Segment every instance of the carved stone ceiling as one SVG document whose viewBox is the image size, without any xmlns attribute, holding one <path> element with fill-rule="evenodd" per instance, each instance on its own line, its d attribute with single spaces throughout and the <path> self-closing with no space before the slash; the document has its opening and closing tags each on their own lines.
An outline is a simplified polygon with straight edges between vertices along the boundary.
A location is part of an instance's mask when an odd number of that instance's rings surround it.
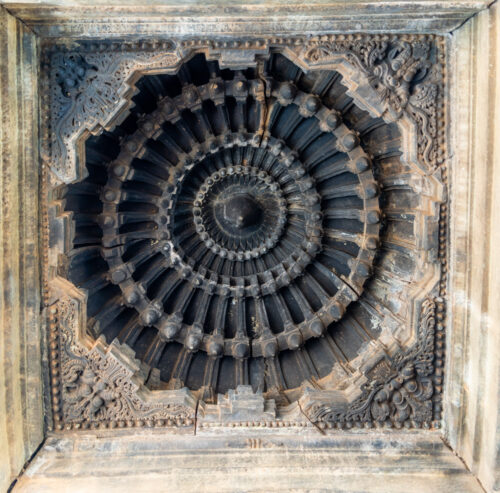
<svg viewBox="0 0 500 493">
<path fill-rule="evenodd" d="M 46 298 L 49 316 L 54 427 L 166 426 L 184 430 L 224 425 L 309 427 L 394 426 L 438 427 L 440 423 L 446 275 L 446 172 L 444 156 L 444 53 L 441 38 L 431 36 L 340 36 L 336 37 L 162 41 L 143 43 L 82 43 L 46 47 L 44 177 L 46 244 Z"/>
</svg>

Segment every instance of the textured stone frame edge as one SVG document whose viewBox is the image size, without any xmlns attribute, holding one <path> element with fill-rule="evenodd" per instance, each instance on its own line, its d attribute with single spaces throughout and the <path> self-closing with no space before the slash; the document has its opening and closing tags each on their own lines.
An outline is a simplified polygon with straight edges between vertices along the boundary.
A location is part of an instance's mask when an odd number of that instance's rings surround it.
<svg viewBox="0 0 500 493">
<path fill-rule="evenodd" d="M 394 405 L 393 401 L 395 393 L 402 384 L 408 381 L 414 382 L 415 368 L 422 363 L 422 358 L 431 364 L 433 359 L 436 354 L 440 362 L 438 366 L 441 370 L 443 363 L 444 308 L 446 265 L 446 203 L 441 205 L 440 216 L 439 260 L 442 266 L 442 273 L 437 300 L 429 299 L 423 303 L 423 311 L 420 334 L 413 350 L 404 355 L 399 355 L 398 362 L 389 380 L 372 382 L 372 387 L 349 409 L 340 411 L 329 407 L 327 402 L 312 398 L 308 406 L 312 411 L 307 413 L 309 418 L 318 423 L 320 427 L 333 427 L 349 428 L 353 426 L 373 426 L 373 420 L 371 416 L 373 406 L 377 407 L 378 412 L 384 414 L 389 407 Z M 64 428 L 59 413 L 60 409 L 58 364 L 60 336 L 60 322 L 62 313 L 59 307 L 53 305 L 58 298 L 49 293 L 49 278 L 54 274 L 45 271 L 45 298 L 47 306 L 50 305 L 49 326 L 49 342 L 52 354 L 52 377 L 53 391 L 52 400 L 56 429 Z M 186 407 L 178 416 L 174 414 L 155 418 L 154 425 L 159 426 L 170 426 L 174 425 L 191 426 L 193 422 L 196 403 L 186 395 L 180 398 L 192 412 L 185 413 Z M 49 188 L 54 186 L 54 175 L 47 171 L 47 167 L 54 164 L 54 155 L 46 147 L 43 154 L 45 163 L 43 176 L 45 205 L 47 206 Z M 128 419 L 126 414 L 124 419 L 102 423 L 106 427 L 151 424 L 147 419 Z M 439 427 L 440 414 L 439 410 L 432 420 L 395 422 L 400 425 L 410 426 Z M 434 376 L 433 387 L 438 391 L 434 393 L 434 403 L 439 405 L 442 379 L 442 371 L 438 370 Z M 327 46 L 331 49 L 332 41 L 343 40 L 345 36 L 330 37 L 314 38 L 314 46 Z M 444 133 L 445 119 L 436 117 L 440 135 L 435 137 L 441 150 L 444 145 Z M 272 45 L 275 40 L 257 40 L 253 54 L 267 51 L 270 41 Z M 120 348 L 112 347 L 105 351 L 103 344 L 97 341 L 92 351 L 100 350 L 100 356 L 116 351 L 120 352 Z M 189 46 L 189 42 L 184 42 L 184 55 L 178 58 L 173 67 L 177 66 L 187 58 L 194 48 Z M 48 209 L 44 213 L 44 232 L 43 237 L 48 253 Z M 276 45 L 302 43 L 301 37 L 278 39 Z M 50 103 L 46 92 L 52 85 L 46 82 L 45 103 L 42 110 L 47 119 Z M 444 75 L 442 71 L 441 78 L 437 104 L 442 106 Z M 87 132 L 94 131 L 99 128 L 100 122 L 91 120 L 91 124 L 87 125 Z M 126 95 L 131 93 L 129 85 L 127 90 L 122 93 L 119 108 L 126 104 Z M 446 169 L 442 161 L 439 167 L 442 174 L 442 180 L 446 184 Z M 106 44 L 94 44 L 94 49 L 105 51 L 110 47 Z M 213 42 L 200 42 L 201 46 L 208 44 L 207 51 L 210 47 L 219 48 Z M 79 428 L 81 424 L 76 421 L 74 425 L 67 423 L 67 428 Z M 65 181 L 79 174 L 76 170 L 65 177 Z M 56 280 L 55 285 L 50 281 L 51 287 L 64 286 L 63 282 Z M 367 41 L 374 36 L 358 36 L 359 40 Z M 444 56 L 442 41 L 438 47 L 440 54 Z M 231 50 L 229 54 L 242 53 L 238 50 Z M 387 110 L 394 113 L 395 109 L 388 105 Z M 49 142 L 49 135 L 44 135 L 44 142 Z M 436 317 L 438 321 L 436 332 L 434 329 Z M 67 307 L 67 298 L 62 305 Z M 58 262 L 56 257 L 49 260 Z M 131 44 L 130 49 L 138 49 Z M 228 64 L 239 63 L 232 60 Z M 390 421 L 383 420 L 388 426 Z M 437 346 L 435 354 L 434 349 L 435 342 Z M 82 140 L 75 138 L 75 143 Z M 114 111 L 115 116 L 120 111 Z M 224 52 L 224 45 L 220 47 Z M 154 43 L 150 49 L 155 48 Z M 153 414 L 147 414 L 150 418 Z M 137 367 L 136 373 L 140 372 Z M 147 59 L 146 64 L 151 61 Z M 417 380 L 419 375 L 417 370 Z M 408 365 L 412 366 L 411 370 Z"/>
</svg>

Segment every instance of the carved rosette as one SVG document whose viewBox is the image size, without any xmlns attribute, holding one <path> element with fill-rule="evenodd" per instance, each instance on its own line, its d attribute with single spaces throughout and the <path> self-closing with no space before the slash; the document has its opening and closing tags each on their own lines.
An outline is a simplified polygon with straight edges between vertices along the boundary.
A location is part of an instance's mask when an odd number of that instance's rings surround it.
<svg viewBox="0 0 500 493">
<path fill-rule="evenodd" d="M 256 392 L 265 409 L 295 405 L 304 416 L 288 421 L 304 427 L 309 421 L 323 429 L 358 426 L 439 427 L 444 343 L 444 308 L 446 265 L 446 169 L 444 163 L 443 54 L 439 40 L 429 36 L 393 36 L 375 35 L 228 41 L 200 40 L 117 45 L 84 43 L 72 50 L 50 50 L 45 107 L 49 123 L 44 157 L 50 169 L 45 192 L 51 197 L 49 223 L 55 241 L 47 245 L 54 418 L 57 427 L 170 426 L 188 430 L 196 420 L 197 399 L 210 410 L 210 425 L 236 419 L 217 407 L 215 396 L 238 388 Z M 265 427 L 274 420 L 266 415 Z"/>
</svg>

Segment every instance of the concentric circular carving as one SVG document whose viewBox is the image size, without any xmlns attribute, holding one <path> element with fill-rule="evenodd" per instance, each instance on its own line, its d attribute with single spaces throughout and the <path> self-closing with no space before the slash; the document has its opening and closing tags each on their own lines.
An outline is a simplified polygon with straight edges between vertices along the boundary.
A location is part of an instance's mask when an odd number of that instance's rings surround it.
<svg viewBox="0 0 500 493">
<path fill-rule="evenodd" d="M 206 178 L 196 193 L 193 210 L 195 228 L 206 247 L 223 258 L 241 261 L 250 260 L 263 255 L 276 245 L 286 224 L 287 203 L 277 182 L 265 171 L 253 166 L 243 166 L 239 165 L 219 169 Z"/>
<path fill-rule="evenodd" d="M 145 77 L 135 100 L 139 108 L 115 130 L 112 158 L 103 165 L 97 219 L 101 232 L 101 254 L 106 264 L 106 277 L 113 285 L 107 314 L 118 307 L 128 332 L 125 338 L 145 363 L 163 372 L 161 379 L 194 388 L 219 388 L 213 382 L 214 363 L 204 363 L 203 376 L 190 385 L 182 371 L 182 365 L 196 354 L 232 368 L 232 375 L 222 387 L 229 388 L 246 379 L 245 372 L 260 371 L 259 360 L 277 358 L 280 353 L 300 350 L 308 340 L 323 336 L 332 323 L 340 320 L 351 303 L 359 298 L 369 277 L 379 241 L 380 217 L 379 188 L 373 174 L 371 158 L 363 149 L 362 136 L 343 120 L 343 114 L 316 87 L 298 83 L 285 72 L 272 70 L 270 61 L 264 71 L 224 71 L 200 58 L 197 63 L 201 76 L 182 68 L 177 76 Z M 101 309 L 96 316 L 101 323 L 107 315 Z M 148 332 L 147 347 L 139 341 Z M 285 380 L 275 386 L 288 387 Z"/>
</svg>

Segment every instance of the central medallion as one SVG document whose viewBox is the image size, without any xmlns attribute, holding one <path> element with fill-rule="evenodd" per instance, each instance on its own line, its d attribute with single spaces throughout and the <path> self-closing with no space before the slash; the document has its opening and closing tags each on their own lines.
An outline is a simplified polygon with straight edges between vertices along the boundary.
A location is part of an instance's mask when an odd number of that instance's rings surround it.
<svg viewBox="0 0 500 493">
<path fill-rule="evenodd" d="M 275 245 L 285 226 L 287 205 L 279 186 L 270 174 L 256 166 L 247 166 L 237 165 L 221 168 L 206 178 L 198 190 L 193 202 L 193 214 L 196 231 L 209 249 L 222 257 L 241 261 L 256 257 Z M 201 170 L 195 166 L 187 180 L 196 180 L 195 174 Z M 183 195 L 183 201 L 193 199 Z M 206 166 L 208 163 L 200 163 L 200 167 Z"/>
<path fill-rule="evenodd" d="M 256 226 L 260 225 L 262 221 L 263 209 L 258 201 L 250 194 L 242 192 L 236 192 L 231 194 L 228 198 L 223 201 L 223 220 L 233 229 L 247 235 L 252 231 L 252 226 Z"/>
</svg>

